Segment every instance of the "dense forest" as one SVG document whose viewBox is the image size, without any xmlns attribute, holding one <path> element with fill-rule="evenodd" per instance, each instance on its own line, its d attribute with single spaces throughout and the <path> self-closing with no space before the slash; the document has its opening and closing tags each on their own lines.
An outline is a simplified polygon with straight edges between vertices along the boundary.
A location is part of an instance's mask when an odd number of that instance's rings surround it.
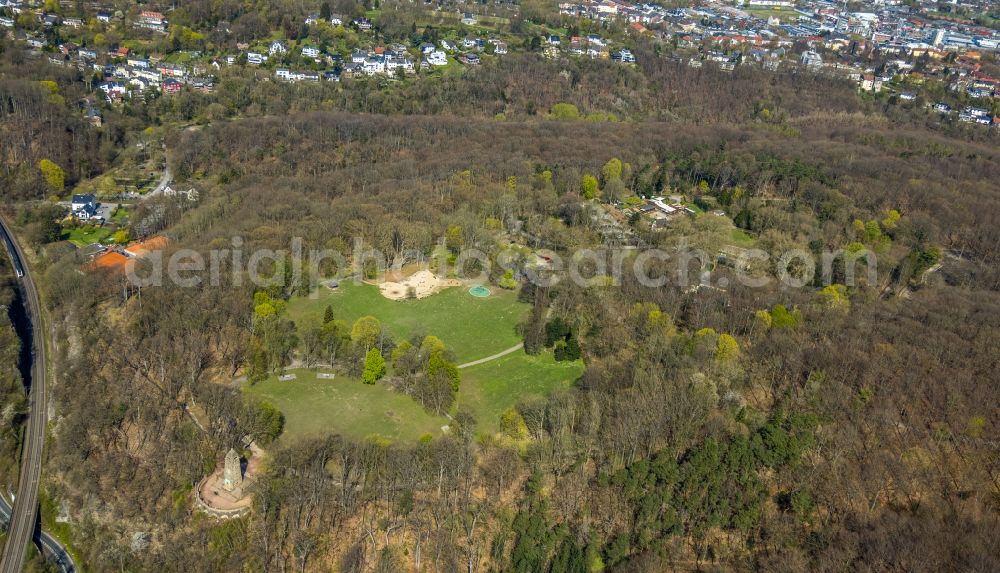
<svg viewBox="0 0 1000 573">
<path fill-rule="evenodd" d="M 492 435 L 469 412 L 457 412 L 448 435 L 414 443 L 328 438 L 280 442 L 281 414 L 229 386 L 233 376 L 249 372 L 262 352 L 268 376 L 308 351 L 284 316 L 272 320 L 265 339 L 256 312 L 264 293 L 225 271 L 221 285 L 131 287 L 118 275 L 91 270 L 84 255 L 45 231 L 53 216 L 33 202 L 11 206 L 27 235 L 57 343 L 52 354 L 60 370 L 43 493 L 74 516 L 73 547 L 92 570 L 439 571 L 887 570 L 999 570 L 1000 566 L 1000 379 L 1000 276 L 997 272 L 1000 160 L 996 138 L 937 127 L 924 117 L 887 117 L 838 80 L 687 68 L 643 47 L 640 69 L 514 56 L 460 77 L 416 83 L 287 86 L 232 74 L 211 94 L 189 94 L 110 112 L 102 129 L 86 125 L 74 109 L 71 73 L 47 86 L 8 49 L 3 68 L 26 79 L 0 78 L 4 197 L 42 200 L 115 164 L 114 150 L 148 124 L 162 128 L 173 177 L 202 191 L 199 202 L 157 198 L 134 208 L 127 225 L 135 236 L 167 234 L 171 250 L 228 248 L 238 236 L 246 248 L 287 249 L 293 238 L 350 256 L 356 238 L 390 255 L 431 254 L 437 246 L 474 247 L 495 257 L 511 237 L 556 253 L 610 246 L 594 214 L 633 197 L 678 194 L 722 216 L 682 219 L 662 232 L 627 223 L 641 245 L 671 249 L 681 240 L 715 254 L 732 240 L 731 224 L 767 252 L 865 249 L 878 256 L 875 281 L 822 285 L 816 272 L 803 288 L 745 286 L 733 279 L 727 288 L 647 287 L 627 274 L 618 286 L 520 286 L 518 296 L 533 309 L 520 328 L 528 351 L 573 347 L 587 367 L 569 389 L 519 403 Z M 191 488 L 248 434 L 270 450 L 249 517 L 217 522 L 194 511 Z M 267 289 L 267 301 L 284 301 L 315 286 L 278 282 Z M 37 166 L 45 158 L 66 172 L 58 190 Z M 558 104 L 573 104 L 583 117 L 567 120 L 552 112 Z M 756 272 L 772 277 L 785 271 L 771 260 Z M 589 178 L 600 184 L 600 196 L 584 199 Z"/>
</svg>

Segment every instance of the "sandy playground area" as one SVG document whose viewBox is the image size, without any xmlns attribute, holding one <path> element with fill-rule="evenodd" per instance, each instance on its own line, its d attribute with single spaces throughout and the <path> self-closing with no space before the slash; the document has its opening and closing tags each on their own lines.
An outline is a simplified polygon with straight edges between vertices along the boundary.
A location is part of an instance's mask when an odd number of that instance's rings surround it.
<svg viewBox="0 0 1000 573">
<path fill-rule="evenodd" d="M 404 300 L 408 297 L 408 293 L 412 290 L 416 298 L 424 298 L 451 286 L 461 286 L 462 282 L 455 279 L 443 279 L 438 277 L 429 270 L 421 270 L 399 281 L 385 281 L 378 284 L 379 288 L 382 295 L 392 300 Z"/>
</svg>

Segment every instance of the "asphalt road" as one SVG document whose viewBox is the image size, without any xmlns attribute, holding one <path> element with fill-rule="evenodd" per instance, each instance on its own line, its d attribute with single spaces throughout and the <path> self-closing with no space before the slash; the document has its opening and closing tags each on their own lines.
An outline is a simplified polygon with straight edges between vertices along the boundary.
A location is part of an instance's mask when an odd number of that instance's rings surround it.
<svg viewBox="0 0 1000 573">
<path fill-rule="evenodd" d="M 29 412 L 21 458 L 20 476 L 7 539 L 0 562 L 0 573 L 21 573 L 27 547 L 33 537 L 38 509 L 37 495 L 40 479 L 46 420 L 46 368 L 44 330 L 41 319 L 41 306 L 37 291 L 31 277 L 23 251 L 12 234 L 5 218 L 0 215 L 0 231 L 10 239 L 9 243 L 16 252 L 7 255 L 19 258 L 23 266 L 23 275 L 19 280 L 24 302 L 32 325 L 32 351 L 31 382 L 29 398 Z"/>
</svg>

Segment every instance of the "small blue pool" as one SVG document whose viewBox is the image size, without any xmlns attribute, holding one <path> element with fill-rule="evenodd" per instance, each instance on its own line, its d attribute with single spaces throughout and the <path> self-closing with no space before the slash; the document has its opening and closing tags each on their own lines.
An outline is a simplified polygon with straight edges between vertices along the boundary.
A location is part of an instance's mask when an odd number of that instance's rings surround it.
<svg viewBox="0 0 1000 573">
<path fill-rule="evenodd" d="M 469 289 L 469 293 L 473 296 L 483 298 L 490 296 L 491 292 L 490 289 L 482 285 L 478 285 Z"/>
</svg>

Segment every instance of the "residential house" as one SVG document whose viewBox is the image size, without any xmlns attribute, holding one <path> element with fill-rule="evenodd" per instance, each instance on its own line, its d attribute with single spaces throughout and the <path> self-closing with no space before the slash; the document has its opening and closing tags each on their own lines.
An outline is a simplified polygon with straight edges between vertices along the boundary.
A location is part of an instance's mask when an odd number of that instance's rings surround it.
<svg viewBox="0 0 1000 573">
<path fill-rule="evenodd" d="M 97 214 L 97 210 L 98 204 L 95 195 L 91 194 L 78 194 L 72 196 L 71 203 L 71 210 L 73 216 L 82 221 L 89 221 L 94 219 L 98 219 Z"/>
<path fill-rule="evenodd" d="M 93 194 L 73 194 L 71 201 L 71 209 L 73 212 L 89 207 L 96 207 L 96 196 Z"/>
<path fill-rule="evenodd" d="M 318 48 L 311 46 L 306 46 L 302 48 L 302 56 L 310 58 L 318 58 L 320 55 L 320 51 Z"/>
<path fill-rule="evenodd" d="M 214 79 L 210 77 L 191 77 L 187 80 L 187 84 L 194 90 L 207 93 L 214 91 Z"/>
<path fill-rule="evenodd" d="M 463 15 L 461 20 L 462 24 L 471 26 L 476 24 L 477 20 L 476 21 L 476 17 L 473 13 L 467 12 L 462 14 Z"/>
<path fill-rule="evenodd" d="M 445 66 L 448 62 L 446 53 L 442 51 L 438 50 L 433 52 L 426 57 L 427 63 L 434 66 Z"/>
<path fill-rule="evenodd" d="M 801 56 L 801 64 L 809 68 L 818 68 L 822 66 L 823 62 L 822 58 L 816 51 L 804 51 Z"/>
<path fill-rule="evenodd" d="M 93 107 L 88 107 L 85 116 L 88 122 L 94 127 L 102 127 L 103 120 L 99 110 Z"/>
<path fill-rule="evenodd" d="M 401 68 L 403 71 L 408 73 L 414 71 L 414 62 L 407 57 L 395 54 L 392 54 L 385 57 L 385 72 L 392 73 Z"/>
<path fill-rule="evenodd" d="M 271 43 L 269 50 L 269 55 L 272 56 L 279 55 L 283 54 L 287 52 L 287 48 L 283 42 L 276 40 Z"/>
<path fill-rule="evenodd" d="M 147 78 L 137 76 L 129 78 L 128 84 L 134 86 L 139 92 L 145 91 L 155 86 L 155 82 L 152 81 Z"/>
<path fill-rule="evenodd" d="M 882 80 L 872 74 L 863 74 L 860 85 L 860 89 L 863 91 L 875 92 L 876 93 L 881 91 L 882 85 Z"/>
<path fill-rule="evenodd" d="M 101 10 L 97 12 L 96 17 L 97 21 L 103 23 L 108 23 L 112 20 L 112 15 L 109 11 Z"/>
<path fill-rule="evenodd" d="M 383 73 L 386 71 L 385 62 L 385 57 L 381 55 L 375 55 L 368 57 L 362 65 L 362 69 L 366 74 L 371 75 L 378 73 Z"/>
<path fill-rule="evenodd" d="M 180 92 L 182 86 L 182 82 L 176 79 L 172 78 L 168 78 L 163 81 L 162 85 L 162 89 L 163 93 L 168 94 L 175 94 Z"/>
<path fill-rule="evenodd" d="M 199 197 L 199 194 L 197 190 L 193 188 L 188 189 L 187 191 L 175 189 L 168 185 L 163 191 L 164 196 L 171 197 L 184 197 L 189 201 L 197 201 Z"/>
<path fill-rule="evenodd" d="M 154 11 L 141 11 L 137 23 L 139 27 L 156 31 L 164 32 L 167 30 L 168 24 L 162 13 Z"/>
<path fill-rule="evenodd" d="M 248 64 L 256 65 L 260 65 L 267 61 L 267 56 L 259 53 L 253 52 L 247 52 L 247 60 Z"/>
<path fill-rule="evenodd" d="M 187 72 L 186 68 L 183 65 L 167 63 L 160 63 L 157 67 L 157 69 L 161 75 L 165 77 L 182 78 L 186 76 Z"/>
</svg>

